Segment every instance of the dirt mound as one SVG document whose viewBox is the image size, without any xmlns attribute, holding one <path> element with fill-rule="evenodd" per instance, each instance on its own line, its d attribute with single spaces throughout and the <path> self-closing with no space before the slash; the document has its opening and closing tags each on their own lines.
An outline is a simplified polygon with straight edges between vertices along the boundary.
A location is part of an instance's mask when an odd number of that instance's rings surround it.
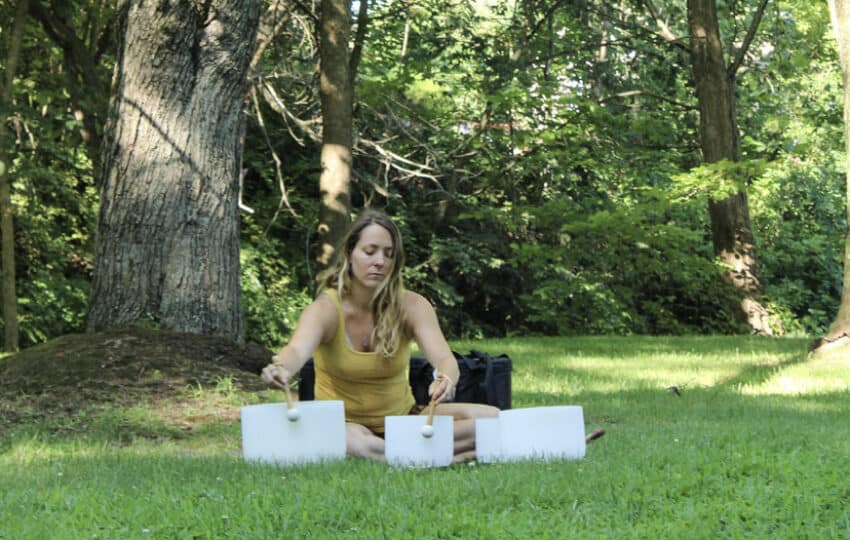
<svg viewBox="0 0 850 540">
<path fill-rule="evenodd" d="M 112 404 L 121 406 L 157 400 L 162 401 L 184 395 L 189 387 L 213 387 L 225 381 L 235 389 L 247 391 L 259 391 L 266 388 L 257 375 L 273 354 L 263 347 L 255 345 L 240 345 L 223 338 L 175 333 L 143 328 L 135 328 L 94 334 L 67 335 L 0 360 L 0 430 L 32 418 L 75 413 L 93 405 Z"/>
</svg>

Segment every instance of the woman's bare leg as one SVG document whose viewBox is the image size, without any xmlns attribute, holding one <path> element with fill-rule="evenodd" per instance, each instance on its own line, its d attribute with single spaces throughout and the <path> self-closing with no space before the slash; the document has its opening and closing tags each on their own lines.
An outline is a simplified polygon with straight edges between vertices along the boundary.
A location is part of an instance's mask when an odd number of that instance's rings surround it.
<svg viewBox="0 0 850 540">
<path fill-rule="evenodd" d="M 377 436 L 364 426 L 359 424 L 351 423 L 346 423 L 346 453 L 350 456 L 367 458 L 376 461 L 385 461 L 385 444 L 384 440 Z"/>
<path fill-rule="evenodd" d="M 488 405 L 464 403 L 446 403 L 435 406 L 435 414 L 454 417 L 454 462 L 458 463 L 468 461 L 475 458 L 475 419 L 480 418 L 490 418 L 498 416 L 499 409 Z M 373 433 L 363 425 L 352 423 L 346 423 L 346 453 L 351 456 L 367 458 L 376 461 L 385 461 L 385 441 Z M 422 414 L 428 414 L 426 409 Z"/>
<path fill-rule="evenodd" d="M 466 403 L 445 403 L 435 406 L 435 414 L 453 416 L 454 420 L 454 462 L 458 463 L 468 461 L 475 458 L 475 419 L 480 418 L 490 418 L 498 416 L 499 409 L 489 405 Z M 422 414 L 428 414 L 426 409 Z"/>
</svg>

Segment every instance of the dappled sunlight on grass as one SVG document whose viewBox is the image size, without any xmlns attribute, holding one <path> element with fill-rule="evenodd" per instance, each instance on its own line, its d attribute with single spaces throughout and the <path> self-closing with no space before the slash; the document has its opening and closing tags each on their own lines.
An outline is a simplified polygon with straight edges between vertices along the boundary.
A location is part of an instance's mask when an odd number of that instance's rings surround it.
<svg viewBox="0 0 850 540">
<path fill-rule="evenodd" d="M 17 438 L 3 454 L 3 461 L 20 465 L 49 461 L 60 457 L 71 455 L 83 457 L 95 457 L 103 454 L 111 445 L 106 442 L 77 441 L 61 443 L 54 439 L 48 440 L 36 436 L 25 438 Z"/>
<path fill-rule="evenodd" d="M 0 463 L 13 464 L 21 466 L 39 463 L 47 463 L 68 458 L 81 459 L 97 459 L 105 455 L 116 457 L 123 456 L 130 458 L 143 457 L 230 457 L 241 461 L 241 441 L 239 427 L 233 424 L 213 430 L 205 430 L 186 439 L 170 439 L 164 438 L 154 439 L 138 438 L 122 443 L 95 437 L 66 440 L 59 440 L 54 437 L 46 437 L 36 434 L 29 436 L 17 437 L 2 453 Z"/>
<path fill-rule="evenodd" d="M 840 360 L 829 358 L 827 359 L 812 359 L 777 370 L 768 378 L 759 384 L 742 385 L 741 392 L 746 395 L 814 395 L 828 393 L 846 392 L 850 400 L 850 360 L 844 359 Z"/>
<path fill-rule="evenodd" d="M 740 338 L 729 342 L 729 348 L 722 347 L 727 338 L 710 339 L 701 337 L 667 338 L 585 338 L 541 338 L 532 342 L 514 341 L 502 348 L 514 358 L 514 386 L 532 394 L 550 394 L 553 400 L 580 397 L 584 392 L 607 393 L 635 390 L 662 389 L 673 386 L 683 389 L 706 388 L 728 385 L 739 388 L 766 379 L 785 366 L 795 365 L 805 359 L 801 340 L 749 340 Z M 522 392 L 516 406 L 522 406 Z"/>
<path fill-rule="evenodd" d="M 772 379 L 767 383 L 755 387 L 749 386 L 742 387 L 742 393 L 749 395 L 761 395 L 765 394 L 788 395 L 813 394 L 816 393 L 850 391 L 850 385 L 843 381 L 837 380 L 826 380 L 822 378 L 814 378 L 797 375 L 785 374 Z"/>
</svg>

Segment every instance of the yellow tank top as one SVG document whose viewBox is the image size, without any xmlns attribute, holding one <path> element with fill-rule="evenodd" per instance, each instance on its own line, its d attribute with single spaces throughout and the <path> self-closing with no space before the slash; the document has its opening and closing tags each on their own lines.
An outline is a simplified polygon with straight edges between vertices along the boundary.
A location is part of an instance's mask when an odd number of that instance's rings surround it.
<svg viewBox="0 0 850 540">
<path fill-rule="evenodd" d="M 409 384 L 408 373 L 409 368 L 410 340 L 404 337 L 395 356 L 389 359 L 384 359 L 374 352 L 360 352 L 353 349 L 347 338 L 343 311 L 337 291 L 332 289 L 325 290 L 336 306 L 338 314 L 338 324 L 336 334 L 330 342 L 321 344 L 314 353 L 315 379 L 315 400 L 342 400 L 344 404 L 346 421 L 361 424 L 378 434 L 384 433 L 384 417 L 390 415 L 406 415 L 415 403 Z"/>
</svg>

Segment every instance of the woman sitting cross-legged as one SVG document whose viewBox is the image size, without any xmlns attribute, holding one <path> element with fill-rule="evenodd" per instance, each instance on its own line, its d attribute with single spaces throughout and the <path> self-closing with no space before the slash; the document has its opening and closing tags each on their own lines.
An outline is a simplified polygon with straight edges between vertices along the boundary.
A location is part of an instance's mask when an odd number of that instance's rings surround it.
<svg viewBox="0 0 850 540">
<path fill-rule="evenodd" d="M 404 289 L 401 275 L 404 262 L 404 250 L 399 230 L 388 216 L 378 211 L 366 210 L 359 215 L 336 251 L 335 263 L 319 277 L 319 295 L 303 312 L 290 341 L 263 370 L 262 377 L 269 384 L 282 389 L 312 355 L 315 359 L 315 397 L 320 400 L 343 400 L 345 409 L 347 454 L 384 461 L 384 417 L 411 414 L 426 414 L 425 408 L 415 404 L 407 376 L 411 340 L 415 340 L 438 375 L 428 389 L 431 400 L 436 403 L 435 414 L 454 416 L 454 461 L 459 462 L 475 458 L 475 418 L 496 417 L 499 409 L 487 405 L 464 403 L 451 403 L 459 375 L 457 363 L 442 333 L 433 307 L 423 296 Z"/>
</svg>

